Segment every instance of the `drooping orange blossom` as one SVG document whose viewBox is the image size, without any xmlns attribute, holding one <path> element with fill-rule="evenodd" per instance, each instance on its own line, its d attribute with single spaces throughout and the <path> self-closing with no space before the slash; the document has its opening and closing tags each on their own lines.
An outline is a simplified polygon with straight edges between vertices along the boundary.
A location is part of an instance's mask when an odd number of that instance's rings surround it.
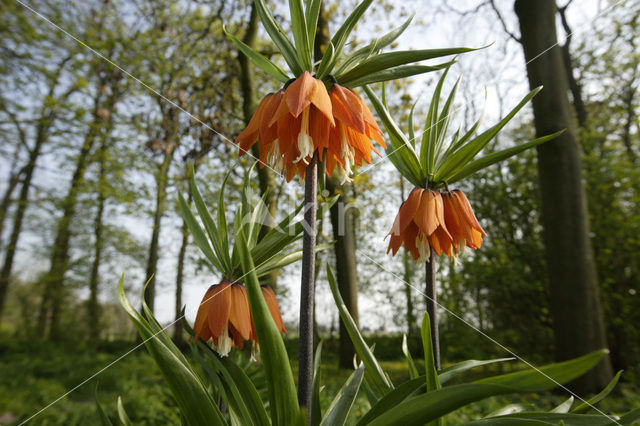
<svg viewBox="0 0 640 426">
<path fill-rule="evenodd" d="M 227 356 L 233 346 L 239 349 L 243 348 L 245 340 L 257 342 L 254 326 L 249 307 L 246 290 L 243 284 L 224 281 L 219 284 L 213 285 L 207 290 L 199 307 L 194 325 L 195 336 L 194 340 L 202 339 L 205 343 L 211 339 L 213 348 L 222 356 Z M 286 332 L 280 313 L 275 294 L 272 289 L 267 286 L 262 286 L 261 290 L 271 314 L 279 331 Z"/>
<path fill-rule="evenodd" d="M 448 191 L 443 193 L 428 189 L 414 188 L 400 208 L 391 231 L 389 244 L 387 252 L 391 251 L 394 256 L 402 244 L 415 260 L 426 260 L 430 255 L 432 247 L 437 255 L 444 253 L 450 257 L 457 257 L 458 253 L 463 250 L 465 246 L 474 249 L 480 248 L 482 241 L 482 237 L 487 235 L 480 225 L 464 193 L 459 190 Z"/>
<path fill-rule="evenodd" d="M 305 72 L 283 90 L 266 95 L 262 100 L 246 128 L 238 136 L 235 143 L 239 144 L 240 155 L 247 153 L 251 146 L 258 142 L 260 157 L 260 167 L 270 164 L 274 169 L 285 174 L 288 182 L 297 174 L 304 180 L 306 167 L 317 151 L 320 162 L 326 157 L 326 172 L 330 177 L 336 168 L 344 179 L 348 179 L 354 165 L 362 165 L 363 160 L 371 164 L 371 150 L 380 155 L 371 142 L 371 138 L 386 149 L 381 131 L 370 111 L 359 95 L 352 90 L 334 83 L 329 93 L 322 81 L 314 78 L 309 72 Z"/>
</svg>

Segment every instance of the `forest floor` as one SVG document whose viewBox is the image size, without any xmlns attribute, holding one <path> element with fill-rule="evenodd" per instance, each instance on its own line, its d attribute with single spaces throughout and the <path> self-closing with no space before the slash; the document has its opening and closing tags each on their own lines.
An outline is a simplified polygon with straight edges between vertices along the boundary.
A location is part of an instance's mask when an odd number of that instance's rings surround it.
<svg viewBox="0 0 640 426">
<path fill-rule="evenodd" d="M 0 342 L 0 425 L 16 425 L 43 410 L 28 423 L 34 425 L 87 425 L 100 424 L 95 405 L 96 386 L 99 401 L 107 414 L 115 418 L 118 397 L 122 397 L 122 403 L 135 425 L 157 425 L 180 424 L 178 410 L 154 362 L 142 348 L 113 363 L 136 345 L 131 342 L 104 343 L 96 348 L 78 345 L 33 342 L 29 343 L 3 338 Z M 449 415 L 447 424 L 459 424 L 471 419 L 486 415 L 508 404 L 518 403 L 530 410 L 549 409 L 565 400 L 566 395 L 548 393 L 520 395 L 487 399 Z M 352 371 L 338 368 L 336 351 L 325 351 L 323 357 L 321 405 L 328 408 L 333 396 Z M 619 413 L 640 406 L 640 394 L 634 384 L 620 383 L 616 392 L 598 405 L 607 413 Z M 393 382 L 400 383 L 408 378 L 408 368 L 403 358 L 381 361 Z M 354 407 L 350 421 L 354 420 L 368 409 L 369 403 L 364 395 L 360 395 Z M 478 376 L 502 372 L 494 369 L 474 372 Z M 103 369 L 94 379 L 86 380 Z M 419 369 L 423 363 L 417 362 Z M 105 369 L 111 363 L 115 364 Z"/>
</svg>

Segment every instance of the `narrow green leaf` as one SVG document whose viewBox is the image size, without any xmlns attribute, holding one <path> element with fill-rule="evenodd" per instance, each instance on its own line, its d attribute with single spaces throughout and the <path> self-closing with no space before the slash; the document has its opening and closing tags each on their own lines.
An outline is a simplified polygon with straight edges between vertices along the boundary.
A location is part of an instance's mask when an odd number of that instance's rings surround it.
<svg viewBox="0 0 640 426">
<path fill-rule="evenodd" d="M 321 423 L 321 425 L 327 426 L 340 425 L 344 425 L 355 400 L 362 381 L 365 368 L 364 364 L 361 364 L 352 374 L 336 396 L 329 407 L 326 414 Z"/>
<path fill-rule="evenodd" d="M 254 5 L 262 23 L 270 37 L 279 49 L 294 75 L 298 76 L 302 73 L 304 68 L 300 62 L 295 48 L 275 20 L 265 4 L 265 0 L 254 0 Z"/>
<path fill-rule="evenodd" d="M 448 62 L 431 66 L 423 65 L 408 65 L 400 66 L 379 71 L 364 75 L 354 79 L 338 79 L 338 82 L 342 85 L 350 87 L 357 87 L 375 83 L 395 80 L 438 70 L 448 67 L 454 63 L 453 61 Z"/>
<path fill-rule="evenodd" d="M 286 349 L 281 336 L 272 317 L 262 294 L 252 258 L 247 247 L 246 237 L 242 231 L 237 236 L 236 244 L 245 277 L 244 279 L 257 338 L 260 343 L 261 356 L 269 390 L 272 424 L 277 425 L 287 425 L 296 422 L 300 411 L 297 400 L 297 393 Z"/>
<path fill-rule="evenodd" d="M 180 209 L 183 217 L 194 239 L 194 241 L 211 264 L 219 271 L 224 271 L 224 269 L 212 250 L 208 240 L 204 232 L 198 223 L 193 213 L 181 193 L 178 193 Z"/>
<path fill-rule="evenodd" d="M 359 79 L 370 74 L 416 62 L 468 52 L 477 49 L 467 48 L 448 48 L 444 49 L 412 50 L 403 51 L 399 51 L 377 54 L 363 61 L 358 65 L 343 75 L 339 74 L 335 76 L 338 81 L 351 81 Z"/>
<path fill-rule="evenodd" d="M 227 36 L 238 48 L 245 55 L 255 64 L 264 71 L 271 76 L 282 83 L 286 83 L 290 78 L 286 73 L 270 60 L 259 53 L 228 32 L 226 30 L 223 25 L 223 30 Z"/>
<path fill-rule="evenodd" d="M 587 412 L 586 411 L 591 408 L 597 403 L 606 397 L 614 389 L 620 378 L 623 371 L 620 370 L 603 390 L 586 401 L 580 404 L 570 412 L 576 414 Z"/>
<path fill-rule="evenodd" d="M 495 136 L 515 115 L 522 108 L 542 89 L 540 87 L 533 90 L 521 100 L 519 104 L 497 124 L 467 143 L 456 151 L 450 154 L 436 171 L 434 180 L 437 182 L 443 181 L 445 177 L 453 176 L 465 165 L 474 158 L 476 154 L 482 150 Z"/>
<path fill-rule="evenodd" d="M 422 186 L 425 176 L 423 176 L 418 157 L 413 147 L 393 120 L 387 110 L 370 88 L 365 86 L 363 89 L 371 101 L 378 115 L 381 119 L 389 136 L 389 146 L 386 151 L 388 157 L 405 178 L 417 186 Z"/>
<path fill-rule="evenodd" d="M 121 425 L 126 426 L 132 426 L 133 424 L 130 419 L 124 408 L 123 404 L 122 399 L 119 395 L 117 401 L 117 409 L 118 415 L 120 422 Z"/>
<path fill-rule="evenodd" d="M 517 358 L 503 358 L 488 360 L 467 360 L 450 366 L 439 371 L 438 377 L 440 384 L 447 382 L 458 375 L 473 368 L 480 366 L 501 362 L 512 361 Z"/>
<path fill-rule="evenodd" d="M 517 424 L 538 424 L 536 423 L 521 423 L 525 421 L 532 422 L 543 422 L 540 424 L 555 425 L 562 424 L 566 426 L 602 426 L 611 424 L 611 419 L 602 415 L 583 415 L 548 412 L 522 412 L 503 416 L 484 419 L 470 423 L 470 425 Z"/>
<path fill-rule="evenodd" d="M 357 426 L 365 425 L 369 423 L 375 418 L 388 411 L 409 397 L 418 393 L 424 391 L 426 381 L 425 376 L 418 376 L 418 377 L 405 382 L 394 389 L 385 395 L 373 405 L 371 409 L 358 421 Z"/>
<path fill-rule="evenodd" d="M 318 69 L 317 78 L 322 79 L 331 73 L 338 59 L 341 55 L 345 44 L 349 36 L 356 24 L 372 2 L 372 0 L 363 0 L 353 11 L 347 18 L 341 27 L 337 31 L 331 41 L 334 48 L 334 53 L 331 59 L 325 61 L 326 51 Z"/>
<path fill-rule="evenodd" d="M 311 426 L 318 426 L 322 420 L 322 412 L 320 400 L 320 378 L 321 366 L 322 340 L 320 340 L 316 349 L 314 359 L 314 365 L 312 389 L 312 396 L 311 419 Z"/>
<path fill-rule="evenodd" d="M 450 68 L 448 66 L 443 73 L 435 87 L 429 108 L 422 135 L 420 151 L 420 160 L 425 176 L 431 175 L 433 171 L 433 162 L 436 136 L 438 129 L 437 123 L 439 116 L 438 112 L 439 108 L 440 97 L 443 85 Z"/>
<path fill-rule="evenodd" d="M 300 62 L 307 71 L 312 71 L 312 49 L 308 37 L 309 36 L 303 2 L 302 0 L 289 0 L 289 8 L 291 16 L 291 29 L 293 33 L 298 58 Z"/>
<path fill-rule="evenodd" d="M 342 321 L 354 345 L 356 351 L 362 360 L 366 368 L 367 377 L 371 379 L 373 385 L 381 392 L 386 393 L 393 389 L 393 386 L 387 377 L 360 333 L 355 323 L 350 315 L 338 290 L 337 285 L 330 266 L 327 264 L 326 270 L 331 291 Z"/>
<path fill-rule="evenodd" d="M 220 244 L 222 249 L 221 253 L 224 258 L 224 263 L 231 266 L 231 260 L 229 254 L 229 245 L 228 232 L 226 218 L 226 209 L 224 196 L 226 184 L 231 172 L 226 174 L 221 186 L 219 196 L 219 202 L 217 208 L 217 228 L 219 235 Z M 192 175 L 194 175 L 194 171 L 192 169 Z"/>
<path fill-rule="evenodd" d="M 102 426 L 113 426 L 113 424 L 109 418 L 104 411 L 99 401 L 98 396 L 98 384 L 96 381 L 96 384 L 94 388 L 94 398 L 96 406 L 96 409 Z"/>
<path fill-rule="evenodd" d="M 184 356 L 153 318 L 149 316 L 150 322 L 145 319 L 132 307 L 125 294 L 123 284 L 123 277 L 121 277 L 118 287 L 118 296 L 120 303 L 135 325 L 147 349 L 162 373 L 187 424 L 195 426 L 206 424 L 217 425 L 227 425 L 218 407 L 197 375 L 193 370 Z M 143 308 L 149 313 L 148 309 L 143 297 Z"/>
<path fill-rule="evenodd" d="M 419 374 L 412 357 L 409 350 L 407 343 L 407 338 L 406 334 L 403 334 L 402 346 L 402 350 L 404 354 L 407 361 L 410 378 L 413 379 L 419 376 Z"/>
<path fill-rule="evenodd" d="M 425 312 L 423 319 L 421 330 L 421 335 L 423 344 L 425 361 L 426 387 L 427 392 L 436 391 L 434 390 L 440 389 L 440 385 L 437 372 L 435 366 L 433 348 L 431 338 L 431 332 L 429 315 Z"/>
<path fill-rule="evenodd" d="M 447 135 L 448 127 L 453 117 L 454 113 L 451 109 L 456 96 L 459 85 L 461 81 L 461 77 L 460 76 L 451 91 L 442 109 L 439 114 L 438 120 L 435 124 L 436 128 L 433 153 L 434 157 L 430 161 L 430 169 L 434 171 L 436 162 L 442 155 L 445 148 L 444 142 Z"/>
<path fill-rule="evenodd" d="M 309 46 L 310 51 L 313 52 L 314 42 L 317 29 L 317 24 L 322 3 L 322 0 L 308 0 L 306 5 L 305 12 L 305 16 L 307 32 L 308 33 L 307 38 Z"/>
<path fill-rule="evenodd" d="M 565 383 L 579 377 L 598 363 L 605 354 L 606 350 L 600 350 L 575 359 L 530 370 L 493 377 L 470 383 L 446 387 L 407 399 L 381 415 L 368 424 L 379 425 L 400 424 L 404 426 L 423 425 L 469 403 L 483 399 L 490 396 L 518 392 L 539 392 L 551 389 L 556 386 L 556 382 Z"/>
<path fill-rule="evenodd" d="M 553 413 L 567 413 L 569 412 L 574 401 L 574 397 L 570 396 L 569 398 L 550 411 Z"/>
<path fill-rule="evenodd" d="M 555 138 L 564 132 L 564 130 L 539 138 L 517 146 L 501 150 L 484 156 L 470 162 L 459 170 L 456 174 L 445 180 L 449 183 L 457 182 L 465 178 L 478 171 L 488 167 L 491 165 L 511 157 L 531 148 L 551 140 Z"/>
<path fill-rule="evenodd" d="M 416 100 L 412 106 L 408 118 L 408 124 L 407 122 L 409 141 L 415 150 L 416 144 L 415 139 L 416 139 L 415 135 L 413 119 L 414 115 L 414 111 L 418 101 Z"/>
<path fill-rule="evenodd" d="M 621 417 L 617 423 L 619 425 L 631 425 L 637 423 L 640 419 L 640 408 L 637 408 L 627 413 Z M 617 424 L 614 422 L 612 422 L 608 425 L 612 425 Z"/>
<path fill-rule="evenodd" d="M 344 59 L 343 63 L 339 65 L 335 72 L 337 74 L 344 74 L 349 71 L 363 60 L 377 53 L 382 49 L 390 44 L 398 38 L 407 28 L 415 16 L 415 11 L 403 24 L 379 38 L 377 38 L 367 45 L 350 54 Z"/>
</svg>

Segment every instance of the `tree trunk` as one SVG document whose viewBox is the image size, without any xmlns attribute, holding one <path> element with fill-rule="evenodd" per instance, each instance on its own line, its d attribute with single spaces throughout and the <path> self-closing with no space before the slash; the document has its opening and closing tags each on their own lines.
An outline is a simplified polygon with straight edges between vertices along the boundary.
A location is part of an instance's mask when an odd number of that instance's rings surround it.
<svg viewBox="0 0 640 426">
<path fill-rule="evenodd" d="M 158 260 L 158 255 L 159 239 L 161 227 L 161 219 L 166 209 L 166 194 L 168 183 L 168 177 L 175 147 L 172 143 L 169 143 L 164 151 L 164 156 L 163 161 L 156 176 L 157 187 L 156 202 L 153 223 L 151 240 L 149 248 L 149 254 L 147 263 L 145 279 L 149 281 L 144 296 L 145 302 L 153 314 L 154 310 L 156 273 Z"/>
<path fill-rule="evenodd" d="M 49 141 L 49 130 L 55 118 L 55 112 L 50 109 L 49 104 L 49 100 L 53 98 L 62 71 L 66 63 L 71 57 L 67 57 L 61 61 L 52 77 L 48 94 L 43 103 L 41 110 L 40 118 L 37 124 L 35 134 L 35 142 L 34 146 L 29 153 L 29 158 L 27 163 L 24 168 L 22 184 L 18 204 L 14 218 L 13 227 L 6 250 L 3 266 L 0 272 L 0 318 L 1 318 L 3 310 L 15 255 L 24 217 L 28 203 L 28 198 L 34 171 L 43 146 Z M 72 93 L 75 88 L 70 88 L 62 97 L 63 100 Z"/>
<path fill-rule="evenodd" d="M 355 249 L 356 251 L 355 233 L 352 214 L 348 212 L 348 205 L 345 200 L 345 186 L 341 185 L 336 177 L 327 178 L 327 188 L 330 193 L 330 197 L 340 193 L 340 199 L 330 208 L 330 213 L 335 243 L 334 248 L 336 264 L 336 278 L 339 290 L 347 308 L 354 321 L 358 324 L 358 287 Z M 344 368 L 353 368 L 353 357 L 355 353 L 354 347 L 342 320 L 339 326 L 339 367 Z"/>
<path fill-rule="evenodd" d="M 245 124 L 248 124 L 256 109 L 258 103 L 256 93 L 254 70 L 254 65 L 244 53 L 238 52 L 238 61 L 240 65 L 240 83 L 243 100 L 243 115 Z M 262 227 L 259 236 L 260 239 L 270 230 L 274 227 L 277 204 L 275 196 L 275 179 L 273 171 L 267 166 L 259 163 L 258 172 L 259 187 L 262 196 L 266 194 L 265 203 L 269 213 Z M 257 40 L 258 16 L 255 7 L 252 2 L 250 15 L 243 41 L 247 45 L 255 49 Z M 268 285 L 275 289 L 279 273 L 276 269 L 266 276 L 266 280 Z M 254 144 L 251 153 L 256 159 L 260 159 L 258 144 Z"/>
<path fill-rule="evenodd" d="M 182 328 L 180 321 L 183 315 L 182 312 L 182 296 L 184 272 L 184 262 L 187 248 L 189 241 L 189 230 L 186 221 L 183 219 L 181 230 L 182 240 L 178 256 L 177 273 L 176 277 L 175 308 L 175 324 L 173 340 L 178 347 L 182 347 L 184 342 Z M 190 206 L 193 196 L 189 180 L 191 179 L 189 165 L 187 164 L 185 171 L 187 196 L 187 202 Z M 197 160 L 194 164 L 194 172 L 197 165 Z"/>
<path fill-rule="evenodd" d="M 4 222 L 8 211 L 11 204 L 11 198 L 21 179 L 25 171 L 27 166 L 26 166 L 16 172 L 12 172 L 9 178 L 8 184 L 1 202 L 0 203 L 0 241 L 2 240 L 2 236 L 4 231 Z"/>
<path fill-rule="evenodd" d="M 529 81 L 531 88 L 541 85 L 546 86 L 533 100 L 536 133 L 538 137 L 564 129 L 565 133 L 552 141 L 537 147 L 539 175 L 542 201 L 542 218 L 551 297 L 551 311 L 553 318 L 557 360 L 563 361 L 607 346 L 599 300 L 596 270 L 590 241 L 586 199 L 581 179 L 581 162 L 579 146 L 573 123 L 568 96 L 567 78 L 560 49 L 557 45 L 555 21 L 557 9 L 554 0 L 529 1 L 525 0 L 515 0 L 515 10 L 519 20 Z M 599 390 L 608 383 L 612 375 L 608 356 L 599 365 L 573 384 L 573 389 L 579 393 Z"/>
<path fill-rule="evenodd" d="M 60 319 L 64 294 L 64 276 L 68 269 L 69 255 L 69 244 L 71 236 L 71 225 L 75 210 L 78 193 L 84 181 L 84 175 L 91 151 L 103 120 L 98 115 L 98 110 L 100 106 L 100 95 L 98 94 L 95 100 L 93 115 L 93 120 L 85 137 L 83 144 L 76 160 L 76 165 L 67 195 L 62 204 L 62 215 L 59 221 L 50 261 L 51 263 L 49 272 L 45 275 L 44 282 L 45 286 L 41 306 L 39 321 L 40 331 L 45 330 L 48 316 L 50 318 L 50 337 L 56 339 L 60 337 Z"/>
</svg>

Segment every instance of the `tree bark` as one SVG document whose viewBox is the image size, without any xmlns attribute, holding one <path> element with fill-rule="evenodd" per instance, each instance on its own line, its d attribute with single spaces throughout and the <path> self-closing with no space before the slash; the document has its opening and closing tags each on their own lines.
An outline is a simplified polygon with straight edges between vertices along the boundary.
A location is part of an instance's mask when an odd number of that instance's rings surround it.
<svg viewBox="0 0 640 426">
<path fill-rule="evenodd" d="M 13 227 L 6 250 L 3 266 L 0 272 L 0 317 L 1 319 L 16 251 L 28 202 L 30 188 L 37 161 L 41 153 L 43 146 L 49 141 L 49 130 L 52 125 L 55 118 L 55 111 L 51 110 L 49 103 L 49 99 L 53 98 L 58 84 L 61 73 L 66 63 L 71 58 L 67 57 L 61 61 L 53 75 L 50 83 L 48 95 L 43 102 L 41 110 L 40 117 L 36 126 L 35 137 L 35 143 L 29 154 L 28 162 L 25 167 L 18 204 L 14 218 Z M 64 99 L 69 96 L 75 89 L 71 87 L 60 99 Z"/>
<path fill-rule="evenodd" d="M 530 86 L 545 85 L 544 89 L 533 100 L 536 133 L 538 137 L 564 129 L 565 133 L 554 140 L 537 147 L 539 176 L 542 201 L 542 217 L 551 299 L 551 311 L 553 318 L 557 360 L 564 360 L 606 347 L 606 341 L 599 299 L 596 270 L 589 238 L 589 227 L 585 193 L 582 185 L 580 149 L 573 123 L 568 96 L 567 78 L 560 49 L 557 45 L 555 20 L 557 8 L 554 0 L 542 0 L 538 1 L 516 0 L 515 10 L 520 22 L 521 36 Z M 612 375 L 609 358 L 607 356 L 601 363 L 573 384 L 573 389 L 578 392 L 587 392 L 599 390 L 608 383 Z"/>
<path fill-rule="evenodd" d="M 0 242 L 4 231 L 4 224 L 6 217 L 8 211 L 11 204 L 11 198 L 21 179 L 25 171 L 27 166 L 26 166 L 16 172 L 12 172 L 9 178 L 8 184 L 1 202 L 0 203 Z"/>
</svg>

